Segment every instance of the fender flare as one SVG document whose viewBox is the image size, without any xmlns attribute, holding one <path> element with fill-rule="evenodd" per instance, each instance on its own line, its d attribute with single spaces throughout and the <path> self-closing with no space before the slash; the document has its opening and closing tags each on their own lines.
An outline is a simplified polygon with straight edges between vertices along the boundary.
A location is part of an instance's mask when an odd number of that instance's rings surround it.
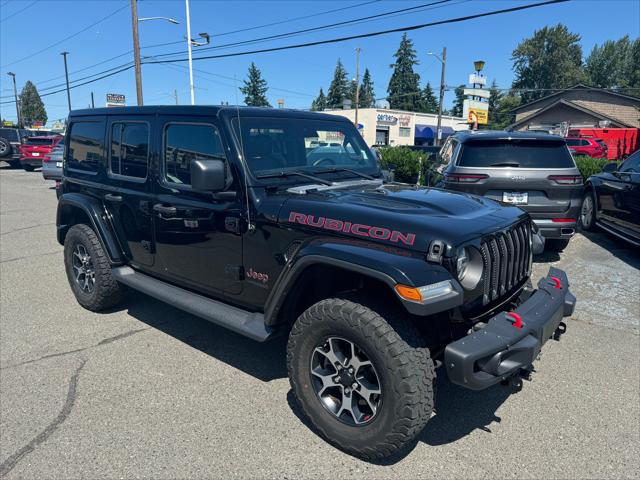
<svg viewBox="0 0 640 480">
<path fill-rule="evenodd" d="M 385 284 L 395 293 L 395 285 L 421 286 L 445 280 L 451 280 L 457 294 L 442 301 L 423 305 L 398 298 L 409 313 L 423 316 L 447 310 L 463 303 L 463 290 L 442 265 L 427 263 L 424 258 L 403 250 L 404 255 L 399 255 L 397 249 L 389 249 L 375 245 L 367 245 L 360 242 L 342 242 L 335 240 L 321 240 L 300 248 L 294 257 L 285 266 L 267 300 L 264 311 L 265 325 L 272 326 L 279 323 L 278 317 L 287 299 L 298 279 L 308 267 L 315 265 L 325 265 L 339 268 L 375 279 Z"/>
<path fill-rule="evenodd" d="M 64 239 L 69 229 L 74 225 L 69 223 L 69 213 L 75 209 L 80 210 L 90 219 L 91 226 L 96 233 L 112 264 L 121 264 L 125 262 L 122 250 L 111 226 L 109 216 L 100 201 L 92 197 L 77 193 L 65 193 L 60 197 L 58 202 L 56 223 L 57 229 L 57 239 L 60 244 L 64 246 Z"/>
</svg>

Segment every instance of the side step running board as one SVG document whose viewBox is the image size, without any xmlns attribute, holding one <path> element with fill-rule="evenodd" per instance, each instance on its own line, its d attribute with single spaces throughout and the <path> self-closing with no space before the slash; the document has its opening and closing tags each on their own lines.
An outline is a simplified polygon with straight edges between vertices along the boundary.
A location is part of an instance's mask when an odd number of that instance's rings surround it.
<svg viewBox="0 0 640 480">
<path fill-rule="evenodd" d="M 243 310 L 166 283 L 134 270 L 128 266 L 114 267 L 112 273 L 116 280 L 130 287 L 174 306 L 182 310 L 224 327 L 235 332 L 261 342 L 267 340 L 273 331 L 265 326 L 263 313 L 247 312 Z"/>
</svg>

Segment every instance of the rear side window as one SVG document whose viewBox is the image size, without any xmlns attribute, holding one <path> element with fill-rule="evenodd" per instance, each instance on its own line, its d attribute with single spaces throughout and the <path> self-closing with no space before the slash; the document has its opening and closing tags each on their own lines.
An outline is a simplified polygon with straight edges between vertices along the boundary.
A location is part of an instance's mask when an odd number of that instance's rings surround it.
<svg viewBox="0 0 640 480">
<path fill-rule="evenodd" d="M 149 148 L 149 127 L 147 123 L 129 123 L 119 122 L 112 124 L 111 133 L 110 172 L 113 174 L 135 178 L 144 179 L 147 175 Z"/>
<path fill-rule="evenodd" d="M 566 141 L 566 142 L 568 146 L 577 146 L 581 144 L 581 143 L 580 139 L 567 138 Z"/>
<path fill-rule="evenodd" d="M 67 167 L 72 170 L 82 171 L 88 173 L 93 173 L 97 172 L 103 163 L 104 155 L 103 143 L 104 133 L 104 123 L 100 122 L 87 122 L 79 121 L 71 124 L 69 138 L 69 142 L 67 160 Z"/>
<path fill-rule="evenodd" d="M 554 168 L 574 168 L 575 164 L 564 141 L 536 140 L 485 140 L 483 141 L 471 141 L 463 144 L 459 162 L 459 166 L 472 167 Z"/>
<path fill-rule="evenodd" d="M 164 172 L 165 180 L 171 183 L 186 185 L 191 185 L 190 168 L 192 160 L 208 160 L 219 159 L 226 160 L 222 143 L 218 129 L 212 124 L 168 124 L 165 129 L 164 152 Z"/>
<path fill-rule="evenodd" d="M 10 142 L 19 142 L 20 140 L 18 135 L 18 131 L 15 129 L 0 129 L 0 136 L 3 137 Z"/>
</svg>

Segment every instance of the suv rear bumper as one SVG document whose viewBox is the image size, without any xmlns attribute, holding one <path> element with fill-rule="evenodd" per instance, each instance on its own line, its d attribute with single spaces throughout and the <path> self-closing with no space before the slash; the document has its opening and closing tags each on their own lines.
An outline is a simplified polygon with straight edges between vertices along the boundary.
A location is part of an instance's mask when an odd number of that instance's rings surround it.
<svg viewBox="0 0 640 480">
<path fill-rule="evenodd" d="M 530 367 L 538 355 L 542 347 L 558 328 L 563 317 L 573 315 L 576 299 L 569 289 L 569 284 L 565 271 L 551 267 L 547 276 L 539 281 L 537 291 L 514 311 L 522 319 L 522 325 L 518 328 L 516 320 L 503 311 L 490 319 L 485 327 L 447 346 L 444 353 L 444 363 L 451 382 L 473 390 L 482 390 Z"/>
<path fill-rule="evenodd" d="M 540 219 L 532 218 L 533 221 L 538 228 L 540 233 L 547 239 L 569 239 L 575 234 L 577 227 L 577 220 L 570 222 L 554 222 L 553 219 Z M 567 217 L 571 219 L 576 217 Z"/>
</svg>

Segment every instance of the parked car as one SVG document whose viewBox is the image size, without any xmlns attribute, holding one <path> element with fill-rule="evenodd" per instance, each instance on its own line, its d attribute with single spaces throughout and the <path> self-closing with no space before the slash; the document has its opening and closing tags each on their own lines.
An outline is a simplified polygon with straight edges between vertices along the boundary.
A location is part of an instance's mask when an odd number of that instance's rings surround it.
<svg viewBox="0 0 640 480">
<path fill-rule="evenodd" d="M 19 165 L 20 153 L 20 148 L 26 136 L 26 130 L 17 128 L 8 127 L 0 128 L 0 160 L 4 160 L 14 167 Z"/>
<path fill-rule="evenodd" d="M 607 146 L 607 158 L 610 160 L 620 160 L 626 158 L 640 147 L 640 136 L 639 138 L 640 129 L 636 128 L 571 128 L 569 131 L 569 137 L 593 138 L 603 141 Z"/>
<path fill-rule="evenodd" d="M 607 158 L 607 148 L 602 143 L 597 141 L 599 139 L 591 138 L 567 137 L 566 140 L 567 145 L 572 152 L 577 155 L 585 155 L 594 158 Z"/>
<path fill-rule="evenodd" d="M 53 180 L 60 181 L 62 178 L 62 172 L 64 145 L 64 136 L 53 148 L 50 153 L 44 155 L 42 159 L 42 175 L 45 180 Z"/>
<path fill-rule="evenodd" d="M 392 455 L 416 437 L 431 416 L 434 400 L 435 360 L 453 383 L 478 391 L 529 371 L 543 344 L 555 333 L 563 330 L 562 318 L 572 314 L 575 303 L 565 272 L 552 267 L 534 291 L 530 284 L 532 253 L 543 246 L 525 211 L 484 198 L 406 185 L 383 183 L 378 162 L 351 121 L 333 115 L 280 109 L 200 106 L 152 106 L 90 109 L 70 112 L 61 195 L 57 211 L 57 239 L 63 246 L 67 278 L 79 304 L 94 312 L 121 302 L 124 284 L 260 342 L 288 334 L 287 363 L 292 390 L 305 415 L 325 439 L 347 452 L 372 460 Z M 305 144 L 315 138 L 341 138 L 341 158 L 309 158 Z"/>
<path fill-rule="evenodd" d="M 20 146 L 20 165 L 27 171 L 32 171 L 36 168 L 42 166 L 43 158 L 50 153 L 55 146 L 60 142 L 63 137 L 58 135 L 51 136 L 32 136 L 27 138 L 23 145 Z"/>
<path fill-rule="evenodd" d="M 458 132 L 444 143 L 440 156 L 447 166 L 444 170 L 444 179 L 441 185 L 447 189 L 485 196 L 498 201 L 518 206 L 530 214 L 546 241 L 546 249 L 562 252 L 574 234 L 580 209 L 583 190 L 583 179 L 562 137 L 543 133 L 488 131 Z"/>
<path fill-rule="evenodd" d="M 640 150 L 628 157 L 618 168 L 617 163 L 613 162 L 606 164 L 602 172 L 588 178 L 583 201 L 580 220 L 582 228 L 586 230 L 593 230 L 598 227 L 635 245 L 640 247 Z"/>
</svg>

